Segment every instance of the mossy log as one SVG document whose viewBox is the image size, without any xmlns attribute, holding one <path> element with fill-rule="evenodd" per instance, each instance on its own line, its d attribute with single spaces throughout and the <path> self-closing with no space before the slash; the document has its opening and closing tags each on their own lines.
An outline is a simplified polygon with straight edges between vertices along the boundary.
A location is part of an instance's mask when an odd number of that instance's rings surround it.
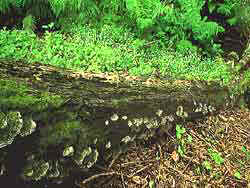
<svg viewBox="0 0 250 188">
<path fill-rule="evenodd" d="M 0 61 L 0 142 L 1 152 L 7 152 L 9 148 L 18 146 L 21 139 L 23 145 L 33 145 L 32 149 L 23 148 L 19 155 L 23 155 L 27 163 L 21 176 L 25 179 L 39 180 L 43 177 L 52 178 L 66 177 L 74 168 L 87 169 L 92 167 L 101 156 L 105 158 L 115 151 L 123 150 L 131 142 L 137 140 L 146 140 L 157 134 L 163 135 L 175 125 L 198 119 L 216 113 L 221 109 L 235 105 L 235 101 L 228 89 L 215 82 L 177 80 L 141 79 L 132 79 L 114 74 L 113 76 L 105 76 L 75 72 L 37 63 L 30 64 L 21 62 Z M 11 158 L 6 157 L 2 162 Z M 32 144 L 29 140 L 33 137 Z"/>
</svg>

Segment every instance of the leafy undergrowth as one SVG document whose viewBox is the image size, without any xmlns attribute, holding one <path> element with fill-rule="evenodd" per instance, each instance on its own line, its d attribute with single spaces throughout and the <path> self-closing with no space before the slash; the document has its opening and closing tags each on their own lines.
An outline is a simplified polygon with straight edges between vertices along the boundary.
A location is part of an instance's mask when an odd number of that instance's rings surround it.
<svg viewBox="0 0 250 188">
<path fill-rule="evenodd" d="M 34 34 L 27 31 L 17 30 L 0 30 L 0 59 L 17 60 L 22 60 L 26 62 L 40 62 L 46 64 L 50 64 L 59 67 L 67 68 L 89 72 L 99 73 L 110 72 L 119 72 L 117 71 L 127 72 L 131 75 L 141 76 L 160 75 L 163 77 L 170 77 L 178 79 L 206 80 L 221 81 L 228 84 L 234 77 L 230 70 L 223 59 L 214 57 L 204 58 L 197 52 L 189 50 L 185 52 L 179 53 L 175 52 L 172 47 L 165 44 L 160 40 L 149 41 L 136 37 L 134 33 L 130 32 L 128 29 L 116 26 L 105 25 L 100 29 L 94 28 L 90 26 L 80 27 L 81 26 L 73 27 L 71 31 L 67 33 L 59 32 L 45 32 L 43 36 L 39 37 Z M 186 49 L 185 45 L 181 47 Z"/>
<path fill-rule="evenodd" d="M 103 172 L 81 182 L 78 185 L 83 188 L 93 188 L 97 187 L 108 188 L 152 188 L 185 187 L 250 187 L 250 112 L 247 110 L 233 110 L 227 109 L 219 114 L 196 122 L 188 122 L 185 126 L 181 125 L 177 125 L 175 130 L 159 140 L 159 138 L 146 144 L 136 144 L 129 149 L 129 151 L 112 162 L 111 168 L 106 167 L 100 168 Z"/>
</svg>

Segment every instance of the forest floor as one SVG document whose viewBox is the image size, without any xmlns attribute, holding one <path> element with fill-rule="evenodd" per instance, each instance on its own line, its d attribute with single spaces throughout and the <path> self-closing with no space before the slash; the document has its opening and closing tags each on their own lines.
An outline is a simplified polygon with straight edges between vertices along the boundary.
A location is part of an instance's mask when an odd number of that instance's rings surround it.
<svg viewBox="0 0 250 188">
<path fill-rule="evenodd" d="M 164 137 L 156 138 L 147 143 L 135 144 L 130 147 L 128 151 L 120 156 L 109 165 L 109 168 L 100 168 L 102 172 L 80 182 L 78 185 L 83 188 L 156 188 L 182 187 L 250 187 L 250 111 L 245 109 L 228 109 L 221 112 L 215 116 L 211 116 L 195 122 L 188 122 L 184 125 L 181 125 Z"/>
<path fill-rule="evenodd" d="M 135 143 L 130 147 L 126 153 L 119 155 L 105 167 L 99 165 L 99 172 L 95 175 L 87 179 L 77 182 L 79 188 L 158 188 L 181 187 L 250 187 L 250 111 L 241 109 L 226 109 L 215 116 L 211 116 L 201 120 L 180 125 L 175 129 L 163 136 L 151 139 L 146 143 Z M 65 62 L 70 62 L 76 66 L 81 65 L 74 62 L 81 62 L 83 57 L 89 60 L 80 67 L 89 67 L 88 71 L 95 71 L 99 72 L 103 69 L 118 70 L 131 68 L 127 63 L 130 57 L 132 62 L 143 59 L 143 63 L 136 66 L 131 72 L 136 75 L 150 75 L 154 73 L 158 76 L 158 72 L 172 72 L 173 75 L 183 75 L 188 72 L 192 79 L 201 78 L 215 79 L 213 77 L 229 79 L 232 75 L 228 72 L 226 67 L 219 63 L 217 67 L 211 65 L 216 65 L 213 60 L 201 64 L 199 59 L 178 58 L 174 64 L 175 57 L 165 53 L 166 49 L 159 50 L 159 52 L 152 48 L 152 55 L 153 59 L 142 58 L 148 54 L 141 52 L 141 45 L 146 46 L 150 43 L 132 38 L 122 38 L 122 34 L 113 31 L 111 27 L 107 27 L 103 32 L 103 36 L 107 36 L 107 41 L 97 41 L 90 37 L 96 31 L 89 28 L 83 28 L 79 33 L 80 37 L 65 39 L 64 35 L 51 32 L 45 33 L 45 37 L 33 38 L 24 32 L 8 31 L 1 31 L 2 39 L 2 52 L 1 57 L 30 58 L 30 61 L 45 62 L 53 62 L 53 65 L 69 67 L 70 63 L 65 64 Z M 103 74 L 98 77 L 105 77 L 110 83 L 117 82 L 123 79 L 127 81 L 137 80 L 137 77 L 127 74 Z M 120 37 L 125 44 L 114 48 L 109 45 L 112 38 Z M 151 79 L 146 79 L 146 85 L 157 84 Z M 109 59 L 111 58 L 122 63 L 118 66 Z M 154 68 L 157 61 L 159 67 L 159 71 Z M 90 74 L 84 74 L 85 78 L 93 76 Z M 217 61 L 225 63 L 221 58 Z M 64 45 L 64 51 L 61 50 Z"/>
</svg>

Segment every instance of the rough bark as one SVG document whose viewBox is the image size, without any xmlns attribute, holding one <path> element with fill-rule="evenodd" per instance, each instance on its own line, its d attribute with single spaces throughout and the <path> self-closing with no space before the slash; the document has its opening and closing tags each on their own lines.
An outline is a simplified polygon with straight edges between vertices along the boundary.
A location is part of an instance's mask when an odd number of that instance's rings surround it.
<svg viewBox="0 0 250 188">
<path fill-rule="evenodd" d="M 2 153 L 7 153 L 9 148 L 27 144 L 31 145 L 29 141 L 32 137 L 32 147 L 23 147 L 22 154 L 29 163 L 24 169 L 22 174 L 23 178 L 38 180 L 43 177 L 54 178 L 65 177 L 74 168 L 87 169 L 93 166 L 100 157 L 107 157 L 115 151 L 123 150 L 129 143 L 135 140 L 146 140 L 157 134 L 163 134 L 175 125 L 198 119 L 217 112 L 225 107 L 235 105 L 235 101 L 226 87 L 222 87 L 217 82 L 175 80 L 127 80 L 117 74 L 117 78 L 104 76 L 90 75 L 69 70 L 65 70 L 37 63 L 31 64 L 16 62 L 0 61 L 0 87 L 1 91 L 0 98 L 0 145 Z M 6 158 L 1 160 L 11 160 Z"/>
</svg>

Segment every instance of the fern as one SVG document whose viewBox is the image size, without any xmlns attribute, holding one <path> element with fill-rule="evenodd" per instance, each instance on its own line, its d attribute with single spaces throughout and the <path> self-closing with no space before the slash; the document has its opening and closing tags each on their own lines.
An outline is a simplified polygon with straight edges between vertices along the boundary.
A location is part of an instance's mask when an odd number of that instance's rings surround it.
<svg viewBox="0 0 250 188">
<path fill-rule="evenodd" d="M 125 0 L 126 4 L 127 11 L 130 18 L 131 19 L 135 21 L 137 28 L 138 26 L 139 31 L 143 32 L 147 29 L 151 28 L 156 22 L 157 17 L 163 12 L 164 12 L 165 7 L 163 5 L 160 1 L 161 0 Z"/>
<path fill-rule="evenodd" d="M 219 13 L 224 15 L 228 17 L 227 22 L 231 25 L 237 26 L 239 27 L 242 34 L 243 35 L 247 38 L 249 39 L 250 31 L 250 1 L 248 0 L 225 0 L 223 4 L 218 4 L 217 6 L 219 7 L 215 10 Z"/>
<path fill-rule="evenodd" d="M 64 0 L 60 1 L 56 0 L 49 0 L 49 2 L 51 6 L 54 13 L 58 16 L 61 14 L 67 14 L 71 12 L 76 13 L 84 12 L 86 15 L 90 15 L 91 16 L 97 13 L 99 10 L 97 6 L 95 1 L 91 0 Z"/>
<path fill-rule="evenodd" d="M 125 9 L 125 4 L 123 0 L 101 0 L 98 6 L 104 15 L 106 13 L 111 14 L 109 13 L 116 14 L 122 14 Z"/>
<path fill-rule="evenodd" d="M 177 0 L 174 6 L 167 6 L 165 13 L 164 11 L 164 16 L 159 18 L 160 24 L 164 31 L 170 35 L 172 43 L 178 43 L 178 41 L 187 40 L 191 40 L 193 39 L 199 43 L 207 50 L 209 50 L 209 48 L 213 48 L 214 44 L 214 39 L 217 34 L 224 31 L 223 27 L 218 25 L 216 22 L 208 21 L 206 17 L 202 18 L 201 13 L 202 9 L 205 4 L 205 0 Z"/>
<path fill-rule="evenodd" d="M 232 1 L 228 2 L 230 1 L 225 1 L 225 3 L 221 4 L 218 5 L 217 12 L 224 15 L 229 16 L 231 16 L 233 11 L 233 9 L 236 5 L 236 3 Z"/>
<path fill-rule="evenodd" d="M 249 0 L 226 0 L 222 1 L 212 0 L 0 0 L 0 13 L 8 11 L 10 7 L 14 7 L 17 9 L 21 9 L 25 14 L 25 16 L 31 15 L 35 20 L 44 19 L 46 20 L 55 19 L 52 21 L 66 28 L 70 28 L 74 22 L 84 24 L 88 22 L 113 23 L 125 25 L 131 28 L 142 37 L 151 38 L 164 35 L 168 38 L 170 43 L 177 43 L 183 40 L 194 40 L 204 46 L 203 43 L 208 48 L 214 46 L 214 38 L 220 33 L 224 31 L 224 28 L 215 22 L 201 16 L 201 13 L 205 5 L 208 5 L 209 11 L 211 13 L 215 12 L 226 16 L 231 24 L 240 25 L 242 32 L 245 36 L 249 33 L 250 17 Z"/>
</svg>

